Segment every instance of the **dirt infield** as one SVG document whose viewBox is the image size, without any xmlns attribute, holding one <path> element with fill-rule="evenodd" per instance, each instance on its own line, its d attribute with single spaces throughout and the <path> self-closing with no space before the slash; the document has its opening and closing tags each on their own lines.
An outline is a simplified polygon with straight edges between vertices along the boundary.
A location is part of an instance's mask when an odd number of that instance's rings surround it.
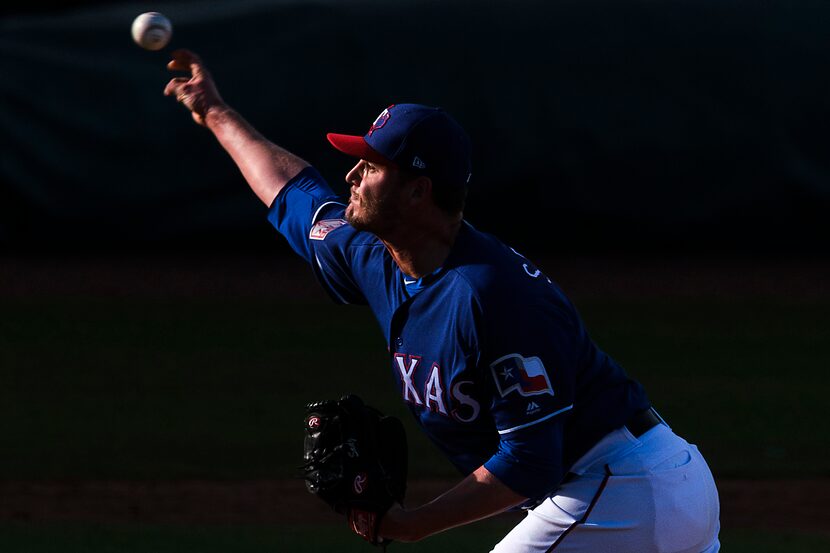
<svg viewBox="0 0 830 553">
<path fill-rule="evenodd" d="M 159 482 L 0 482 L 0 520 L 30 521 L 35 522 L 62 521 L 114 523 L 203 524 L 297 524 L 340 523 L 340 518 L 329 511 L 327 507 L 308 494 L 300 481 L 273 480 L 234 482 L 203 481 Z M 830 535 L 830 512 L 824 499 L 830 495 L 830 480 L 767 481 L 727 480 L 719 482 L 722 508 L 722 526 L 726 528 L 785 529 Z M 420 504 L 448 488 L 453 482 L 440 480 L 420 480 L 410 484 L 410 504 Z"/>
</svg>

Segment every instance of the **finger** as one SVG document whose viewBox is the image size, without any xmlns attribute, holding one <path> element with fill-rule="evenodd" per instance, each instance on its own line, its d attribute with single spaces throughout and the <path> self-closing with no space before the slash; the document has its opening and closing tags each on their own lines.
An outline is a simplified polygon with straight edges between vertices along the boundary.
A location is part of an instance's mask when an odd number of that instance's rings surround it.
<svg viewBox="0 0 830 553">
<path fill-rule="evenodd" d="M 171 54 L 174 59 L 180 60 L 186 63 L 196 55 L 193 52 L 187 49 L 176 49 Z"/>
<path fill-rule="evenodd" d="M 201 59 L 198 55 L 191 51 L 186 49 L 180 49 L 173 52 L 174 61 L 177 62 L 177 67 L 181 65 L 186 66 L 185 68 L 190 70 L 193 76 L 198 78 L 204 76 L 207 72 Z"/>
<path fill-rule="evenodd" d="M 189 69 L 189 65 L 183 63 L 178 60 L 174 59 L 167 63 L 167 69 L 171 71 L 186 71 Z"/>
<path fill-rule="evenodd" d="M 207 72 L 200 58 L 194 55 L 191 59 L 190 64 L 190 68 L 192 76 L 196 78 L 201 78 L 205 76 Z"/>
<path fill-rule="evenodd" d="M 169 81 L 164 90 L 164 95 L 167 96 L 174 95 L 178 95 L 179 90 L 190 80 L 184 77 L 177 77 Z"/>
<path fill-rule="evenodd" d="M 190 50 L 184 49 L 177 49 L 171 53 L 173 59 L 167 65 L 168 69 L 175 70 L 185 71 L 190 69 L 190 65 L 193 60 L 198 60 L 198 56 Z"/>
<path fill-rule="evenodd" d="M 186 83 L 188 79 L 182 77 L 178 77 L 170 80 L 165 87 L 164 92 L 164 96 L 175 95 L 182 86 Z"/>
</svg>

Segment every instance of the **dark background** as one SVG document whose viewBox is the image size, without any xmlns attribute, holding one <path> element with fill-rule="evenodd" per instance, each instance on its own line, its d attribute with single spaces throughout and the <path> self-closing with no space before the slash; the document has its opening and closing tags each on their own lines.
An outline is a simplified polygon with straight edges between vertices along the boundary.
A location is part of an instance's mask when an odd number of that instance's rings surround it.
<svg viewBox="0 0 830 553">
<path fill-rule="evenodd" d="M 246 1 L 238 2 L 16 2 L 0 22 L 0 247 L 12 252 L 259 249 L 275 240 L 259 203 L 209 132 L 195 125 L 183 109 L 161 93 L 169 76 L 165 68 L 170 49 L 185 46 L 203 55 L 225 99 L 271 139 L 315 163 L 336 189 L 351 162 L 327 146 L 325 131 L 362 133 L 387 104 L 411 101 L 445 106 L 469 130 L 476 151 L 467 218 L 531 254 L 691 254 L 783 256 L 826 256 L 830 198 L 828 41 L 829 3 L 818 2 L 586 0 L 549 2 L 443 1 Z M 160 10 L 174 21 L 174 39 L 165 52 L 145 52 L 132 43 L 128 28 L 137 12 Z"/>
</svg>

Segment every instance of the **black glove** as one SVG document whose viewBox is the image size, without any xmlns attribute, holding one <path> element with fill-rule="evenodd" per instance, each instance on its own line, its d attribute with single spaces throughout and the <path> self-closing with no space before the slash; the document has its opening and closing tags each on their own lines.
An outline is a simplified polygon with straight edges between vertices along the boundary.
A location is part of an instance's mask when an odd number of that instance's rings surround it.
<svg viewBox="0 0 830 553">
<path fill-rule="evenodd" d="M 366 405 L 356 395 L 347 395 L 340 399 L 312 403 L 306 406 L 303 477 L 308 490 L 329 504 L 337 512 L 346 515 L 351 529 L 370 543 L 380 544 L 377 531 L 381 518 L 395 502 L 402 503 L 405 494 L 407 473 L 407 445 L 405 431 L 399 419 L 385 415 Z"/>
</svg>

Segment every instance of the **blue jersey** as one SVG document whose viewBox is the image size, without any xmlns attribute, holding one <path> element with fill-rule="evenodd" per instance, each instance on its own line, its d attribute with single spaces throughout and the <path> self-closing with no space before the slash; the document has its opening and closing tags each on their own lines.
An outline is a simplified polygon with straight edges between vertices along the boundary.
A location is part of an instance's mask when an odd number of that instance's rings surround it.
<svg viewBox="0 0 830 553">
<path fill-rule="evenodd" d="M 269 211 L 269 221 L 310 264 L 325 289 L 337 302 L 368 305 L 378 320 L 390 351 L 390 364 L 402 398 L 425 433 L 462 473 L 468 474 L 483 465 L 512 490 L 535 501 L 552 493 L 569 467 L 607 433 L 624 425 L 633 414 L 650 406 L 642 387 L 627 377 L 621 367 L 591 341 L 575 308 L 554 283 L 528 260 L 493 237 L 464 223 L 442 268 L 417 282 L 401 272 L 381 241 L 371 233 L 357 231 L 344 220 L 345 207 L 315 170 L 308 167 L 283 188 Z"/>
</svg>

